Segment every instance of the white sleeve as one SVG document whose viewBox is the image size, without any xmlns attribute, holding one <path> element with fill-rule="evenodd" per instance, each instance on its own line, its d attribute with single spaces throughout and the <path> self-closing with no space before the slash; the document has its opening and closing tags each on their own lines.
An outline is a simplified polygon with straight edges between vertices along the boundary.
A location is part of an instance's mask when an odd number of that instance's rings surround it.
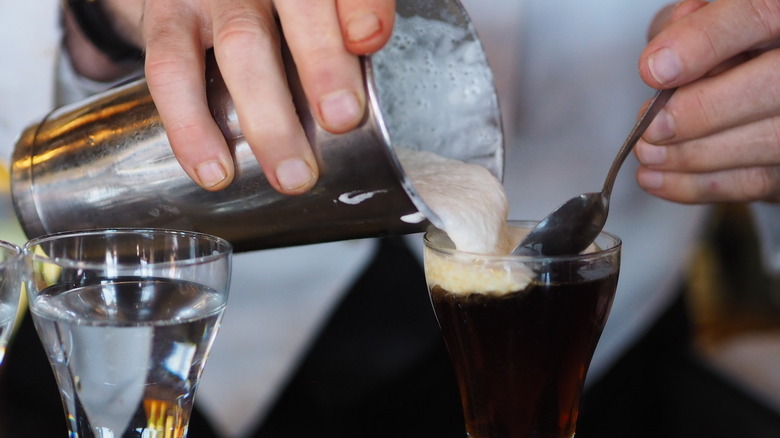
<svg viewBox="0 0 780 438">
<path fill-rule="evenodd" d="M 106 90 L 119 84 L 125 82 L 134 77 L 139 77 L 143 72 L 143 67 L 141 66 L 135 71 L 117 80 L 106 82 L 97 81 L 89 79 L 77 73 L 74 68 L 70 57 L 67 50 L 61 46 L 58 55 L 56 70 L 55 99 L 56 107 L 84 99 L 96 93 Z"/>
<path fill-rule="evenodd" d="M 758 235 L 765 267 L 771 273 L 776 274 L 780 274 L 780 204 L 760 203 L 757 202 L 750 205 L 754 222 Z"/>
</svg>

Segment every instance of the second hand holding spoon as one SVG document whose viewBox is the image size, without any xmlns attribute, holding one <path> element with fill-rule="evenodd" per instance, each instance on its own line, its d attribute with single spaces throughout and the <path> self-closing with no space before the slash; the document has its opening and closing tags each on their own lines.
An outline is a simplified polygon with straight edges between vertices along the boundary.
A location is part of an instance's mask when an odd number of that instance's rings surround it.
<svg viewBox="0 0 780 438">
<path fill-rule="evenodd" d="M 587 248 L 595 239 L 604 227 L 608 215 L 611 192 L 619 170 L 625 160 L 650 123 L 667 102 L 677 88 L 672 88 L 657 92 L 635 125 L 619 151 L 610 168 L 601 192 L 585 193 L 571 199 L 562 205 L 537 224 L 511 253 L 516 255 L 530 254 L 550 256 L 578 254 Z"/>
</svg>

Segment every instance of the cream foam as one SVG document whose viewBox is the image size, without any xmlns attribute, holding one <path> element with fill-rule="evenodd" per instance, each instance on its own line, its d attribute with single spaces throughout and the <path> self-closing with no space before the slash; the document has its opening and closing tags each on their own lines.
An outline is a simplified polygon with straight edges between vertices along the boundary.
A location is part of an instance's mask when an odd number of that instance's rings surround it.
<svg viewBox="0 0 780 438">
<path fill-rule="evenodd" d="M 483 254 L 506 254 L 512 249 L 506 223 L 508 212 L 508 204 L 503 187 L 500 182 L 486 169 L 479 165 L 448 159 L 427 151 L 415 151 L 404 148 L 395 148 L 396 155 L 415 190 L 429 208 L 435 212 L 442 222 L 441 226 L 453 242 L 458 250 Z"/>
<path fill-rule="evenodd" d="M 439 286 L 454 294 L 466 294 L 477 293 L 497 295 L 501 295 L 525 289 L 533 277 L 533 273 L 522 261 L 507 259 L 500 256 L 481 255 L 470 253 L 453 253 L 449 251 L 432 249 L 426 246 L 424 250 L 426 277 L 430 287 Z M 439 248 L 451 247 L 443 231 L 437 230 L 428 234 L 428 238 Z M 528 229 L 511 228 L 507 230 L 511 241 L 519 241 Z"/>
<path fill-rule="evenodd" d="M 414 190 L 422 200 L 441 220 L 439 225 L 460 251 L 482 254 L 507 254 L 511 250 L 506 223 L 508 204 L 502 184 L 496 176 L 502 174 L 501 155 L 486 151 L 501 150 L 502 141 L 501 126 L 496 117 L 497 104 L 493 79 L 480 43 L 473 34 L 473 30 L 435 20 L 398 16 L 393 37 L 387 46 L 373 56 L 379 100 L 395 153 Z M 468 291 L 481 290 L 487 285 L 493 290 L 516 289 L 527 281 L 497 270 L 491 273 L 468 269 L 469 263 L 455 266 L 442 258 L 441 279 L 458 282 Z M 468 163 L 450 158 L 467 159 Z M 457 289 L 451 285 L 448 290 Z"/>
</svg>

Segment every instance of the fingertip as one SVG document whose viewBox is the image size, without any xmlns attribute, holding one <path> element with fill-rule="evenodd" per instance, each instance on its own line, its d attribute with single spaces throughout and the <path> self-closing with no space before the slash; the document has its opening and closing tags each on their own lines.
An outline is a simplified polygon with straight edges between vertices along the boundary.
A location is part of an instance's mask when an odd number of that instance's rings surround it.
<svg viewBox="0 0 780 438">
<path fill-rule="evenodd" d="M 636 178 L 640 187 L 644 190 L 654 194 L 663 187 L 664 181 L 664 177 L 662 172 L 654 170 L 644 167 L 640 167 L 637 172 Z"/>
<path fill-rule="evenodd" d="M 669 141 L 676 137 L 676 132 L 677 130 L 675 120 L 671 113 L 664 108 L 659 111 L 658 113 L 648 126 L 642 138 L 649 143 L 658 144 Z"/>
<path fill-rule="evenodd" d="M 682 185 L 684 181 L 679 179 L 676 175 L 669 173 L 653 170 L 641 165 L 636 174 L 636 179 L 638 184 L 641 189 L 650 195 L 666 201 L 685 204 L 691 203 L 683 196 L 686 192 Z"/>
<path fill-rule="evenodd" d="M 214 191 L 222 190 L 231 184 L 235 175 L 235 169 L 232 156 L 223 136 L 212 119 L 199 119 L 196 115 L 192 115 L 192 120 L 202 120 L 193 125 L 176 129 L 176 123 L 169 123 L 167 131 L 170 146 L 181 167 L 193 181 L 205 190 Z"/>
<path fill-rule="evenodd" d="M 680 32 L 686 29 L 695 29 L 695 26 L 672 26 L 710 3 L 704 0 L 684 0 L 660 10 L 653 20 L 648 30 L 648 37 L 650 41 L 641 54 L 639 64 L 640 75 L 645 83 L 654 88 L 663 88 L 675 85 L 684 80 L 686 75 L 692 73 L 685 68 L 690 66 L 689 53 L 679 53 L 682 36 Z"/>
<path fill-rule="evenodd" d="M 670 47 L 666 47 L 658 50 L 647 57 L 647 67 L 654 80 L 660 85 L 664 86 L 672 83 L 678 79 L 682 73 L 682 62 L 676 51 Z"/>
<path fill-rule="evenodd" d="M 326 95 L 321 98 L 319 104 L 319 111 L 322 119 L 323 127 L 330 132 L 335 133 L 344 133 L 356 127 L 362 121 L 365 106 L 363 100 L 353 90 L 337 90 Z"/>
<path fill-rule="evenodd" d="M 394 24 L 395 14 L 395 1 L 385 1 L 369 3 L 370 8 L 365 8 L 365 3 L 357 3 L 347 0 L 341 0 L 338 5 L 340 22 L 345 46 L 350 53 L 357 55 L 365 55 L 374 53 L 382 48 L 390 38 Z"/>
<path fill-rule="evenodd" d="M 648 143 L 644 141 L 640 141 L 635 147 L 634 151 L 637 158 L 640 163 L 645 166 L 659 166 L 665 164 L 668 159 L 668 148 L 664 146 L 660 146 Z"/>
<path fill-rule="evenodd" d="M 196 182 L 203 188 L 210 191 L 217 191 L 226 188 L 232 181 L 234 173 L 232 164 L 228 166 L 218 160 L 211 160 L 197 165 L 194 171 L 196 178 Z"/>
<path fill-rule="evenodd" d="M 382 24 L 380 20 L 373 11 L 362 11 L 348 19 L 345 25 L 345 40 L 349 43 L 361 43 L 365 41 L 374 39 L 380 32 L 382 28 Z"/>
<path fill-rule="evenodd" d="M 275 170 L 276 190 L 284 194 L 295 195 L 304 193 L 310 190 L 315 184 L 318 178 L 318 174 L 315 165 L 300 157 L 292 157 L 284 160 L 277 164 Z"/>
</svg>

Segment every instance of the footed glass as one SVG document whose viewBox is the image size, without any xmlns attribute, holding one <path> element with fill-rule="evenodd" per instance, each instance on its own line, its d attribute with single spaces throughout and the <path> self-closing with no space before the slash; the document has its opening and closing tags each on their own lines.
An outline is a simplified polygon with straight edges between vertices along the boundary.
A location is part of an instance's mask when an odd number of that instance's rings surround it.
<svg viewBox="0 0 780 438">
<path fill-rule="evenodd" d="M 226 302 L 230 275 L 232 247 L 226 240 L 204 234 L 171 230 L 109 229 L 56 234 L 33 239 L 25 247 L 27 290 L 31 314 L 55 375 L 64 407 L 70 437 L 111 437 L 180 438 L 186 436 L 196 388 L 218 329 Z"/>
<path fill-rule="evenodd" d="M 425 235 L 425 272 L 432 303 L 457 376 L 468 438 L 570 438 L 574 436 L 584 383 L 590 362 L 610 310 L 618 279 L 621 243 L 616 236 L 602 232 L 592 247 L 583 254 L 568 256 L 488 256 L 458 251 L 443 231 L 432 231 Z M 534 222 L 510 222 L 513 234 L 518 234 L 517 240 Z"/>
</svg>

